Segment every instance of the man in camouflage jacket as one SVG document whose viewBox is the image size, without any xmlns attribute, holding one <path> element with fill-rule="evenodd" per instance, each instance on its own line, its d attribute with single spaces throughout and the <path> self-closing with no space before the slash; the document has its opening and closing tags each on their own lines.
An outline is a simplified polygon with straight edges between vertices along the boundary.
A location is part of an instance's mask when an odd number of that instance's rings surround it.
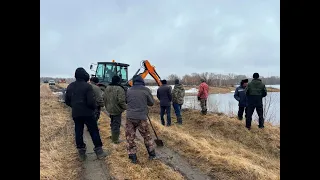
<svg viewBox="0 0 320 180">
<path fill-rule="evenodd" d="M 112 77 L 112 81 L 106 88 L 104 94 L 104 101 L 106 109 L 106 111 L 110 114 L 111 122 L 110 127 L 111 125 L 111 136 L 112 142 L 116 144 L 120 143 L 119 138 L 120 134 L 121 118 L 122 114 L 126 109 L 126 97 L 124 88 L 120 85 L 120 77 L 116 75 Z"/>
<path fill-rule="evenodd" d="M 175 113 L 177 118 L 177 122 L 178 124 L 182 124 L 181 108 L 183 103 L 184 103 L 185 90 L 182 84 L 180 84 L 179 79 L 176 79 L 174 88 L 172 92 L 172 100 L 173 104 L 172 104 L 175 111 Z"/>
<path fill-rule="evenodd" d="M 95 116 L 97 123 L 100 117 L 100 112 L 102 107 L 104 107 L 104 103 L 102 95 L 102 93 L 101 89 L 95 84 L 99 83 L 99 79 L 96 77 L 91 77 L 90 79 L 90 83 L 93 89 L 94 95 L 96 102 L 97 108 L 95 110 Z"/>
<path fill-rule="evenodd" d="M 259 117 L 259 128 L 264 128 L 263 108 L 263 105 L 262 98 L 267 96 L 267 92 L 264 82 L 263 84 L 260 78 L 259 80 L 259 75 L 258 73 L 254 73 L 253 76 L 253 80 L 248 84 L 246 88 L 247 104 L 247 112 L 246 123 L 246 127 L 250 130 L 251 127 L 252 117 L 255 109 Z"/>
</svg>

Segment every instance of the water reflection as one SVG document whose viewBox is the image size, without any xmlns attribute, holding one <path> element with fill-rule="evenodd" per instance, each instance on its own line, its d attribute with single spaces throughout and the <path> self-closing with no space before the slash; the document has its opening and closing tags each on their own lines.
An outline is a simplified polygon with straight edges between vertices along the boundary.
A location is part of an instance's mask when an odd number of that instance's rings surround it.
<svg viewBox="0 0 320 180">
<path fill-rule="evenodd" d="M 208 111 L 215 112 L 220 112 L 231 116 L 235 116 L 237 114 L 238 108 L 238 102 L 234 99 L 233 95 L 235 94 L 231 93 L 228 93 L 226 94 L 213 94 L 209 95 L 208 101 L 207 104 Z M 264 116 L 266 120 L 274 124 L 279 124 L 280 122 L 280 92 L 269 92 L 267 97 L 263 98 L 264 106 Z M 198 101 L 196 96 L 186 96 L 184 100 L 185 100 L 185 102 L 181 108 L 201 109 L 200 106 L 199 101 Z M 253 116 L 254 119 L 257 119 L 257 116 L 256 111 Z"/>
</svg>

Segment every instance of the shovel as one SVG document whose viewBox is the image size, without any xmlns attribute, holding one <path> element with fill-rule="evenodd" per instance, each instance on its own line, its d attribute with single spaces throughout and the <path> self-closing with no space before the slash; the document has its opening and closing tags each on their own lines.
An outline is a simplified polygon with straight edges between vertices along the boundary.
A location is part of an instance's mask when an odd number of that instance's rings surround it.
<svg viewBox="0 0 320 180">
<path fill-rule="evenodd" d="M 162 140 L 158 138 L 158 137 L 154 128 L 152 124 L 148 114 L 147 115 L 148 119 L 153 130 L 155 134 L 156 138 L 154 141 L 155 141 L 156 145 L 161 147 L 165 145 L 164 144 Z"/>
</svg>

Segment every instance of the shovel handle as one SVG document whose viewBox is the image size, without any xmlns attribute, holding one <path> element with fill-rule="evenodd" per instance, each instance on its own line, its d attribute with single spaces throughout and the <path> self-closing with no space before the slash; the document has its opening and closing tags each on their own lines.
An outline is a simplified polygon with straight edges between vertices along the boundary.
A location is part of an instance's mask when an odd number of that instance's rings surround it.
<svg viewBox="0 0 320 180">
<path fill-rule="evenodd" d="M 159 139 L 153 126 L 150 119 L 148 114 L 147 113 L 147 117 L 154 132 L 157 139 Z"/>
</svg>

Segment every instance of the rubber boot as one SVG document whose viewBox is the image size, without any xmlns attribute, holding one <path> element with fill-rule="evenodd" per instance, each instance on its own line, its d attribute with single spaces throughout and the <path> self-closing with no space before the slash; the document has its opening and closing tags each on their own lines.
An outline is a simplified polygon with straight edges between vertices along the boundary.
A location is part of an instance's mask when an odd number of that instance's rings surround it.
<svg viewBox="0 0 320 180">
<path fill-rule="evenodd" d="M 177 118 L 178 123 L 177 121 L 177 123 L 181 125 L 182 123 L 182 117 L 181 116 Z"/>
<path fill-rule="evenodd" d="M 149 156 L 149 160 L 154 160 L 159 158 L 156 156 L 155 150 L 151 151 L 148 151 Z"/>
<path fill-rule="evenodd" d="M 106 157 L 107 156 L 107 152 L 106 154 L 103 149 L 101 148 L 103 147 L 97 147 L 99 148 L 94 148 L 94 150 L 98 159 L 102 159 Z"/>
<path fill-rule="evenodd" d="M 112 132 L 112 136 L 111 137 L 112 141 L 114 144 L 118 144 L 122 142 L 123 141 L 119 140 L 120 132 Z"/>
<path fill-rule="evenodd" d="M 80 160 L 81 161 L 85 161 L 87 157 L 86 152 L 86 148 L 79 148 L 78 151 L 79 156 Z"/>
<path fill-rule="evenodd" d="M 130 153 L 129 158 L 131 161 L 131 163 L 136 164 L 137 164 L 137 158 L 136 154 L 131 154 Z"/>
</svg>

